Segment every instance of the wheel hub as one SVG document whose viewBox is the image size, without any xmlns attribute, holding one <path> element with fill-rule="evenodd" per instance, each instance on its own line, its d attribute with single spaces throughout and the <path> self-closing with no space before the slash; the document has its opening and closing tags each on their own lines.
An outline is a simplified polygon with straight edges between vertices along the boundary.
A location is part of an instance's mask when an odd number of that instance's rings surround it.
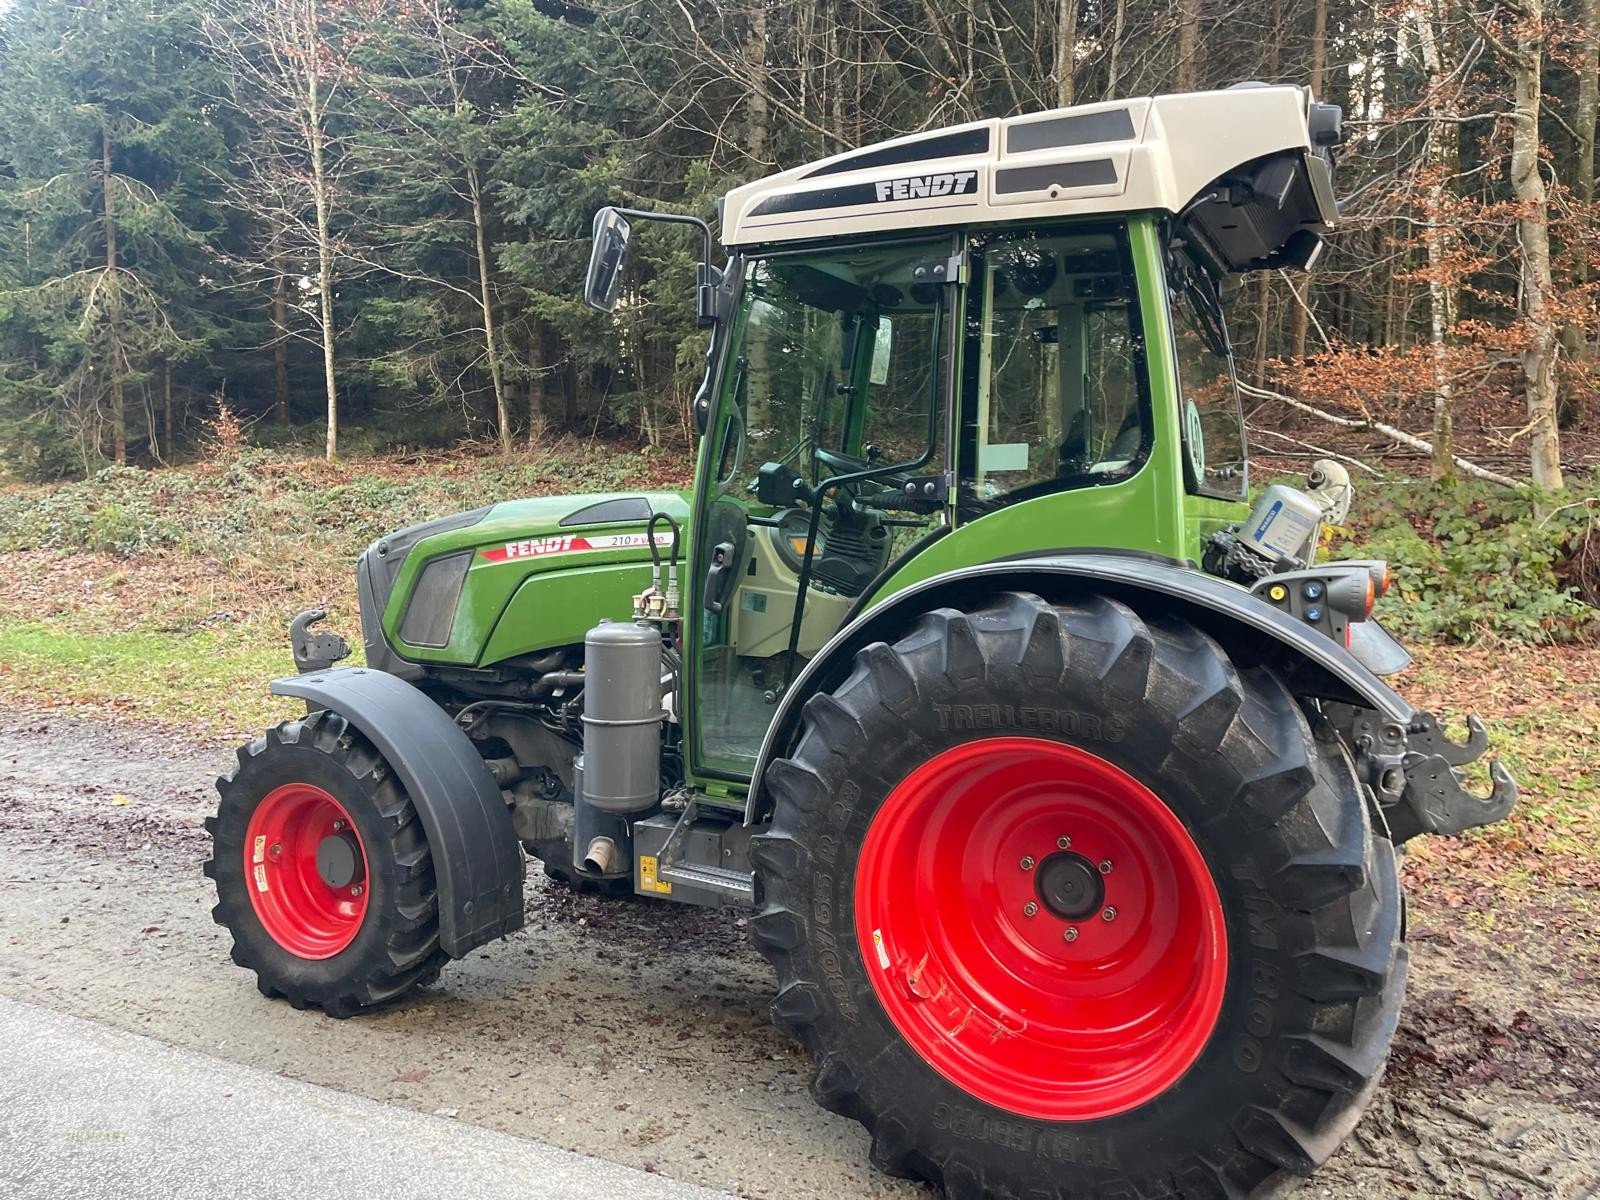
<svg viewBox="0 0 1600 1200">
<path fill-rule="evenodd" d="M 317 874 L 326 885 L 336 889 L 349 887 L 355 880 L 360 863 L 360 850 L 353 837 L 343 832 L 322 838 L 318 845 L 315 860 Z"/>
<path fill-rule="evenodd" d="M 1039 864 L 1035 886 L 1040 901 L 1046 910 L 1063 920 L 1076 921 L 1098 914 L 1102 909 L 1106 891 L 1100 872 L 1094 863 L 1081 854 L 1071 851 L 1052 853 Z"/>
</svg>

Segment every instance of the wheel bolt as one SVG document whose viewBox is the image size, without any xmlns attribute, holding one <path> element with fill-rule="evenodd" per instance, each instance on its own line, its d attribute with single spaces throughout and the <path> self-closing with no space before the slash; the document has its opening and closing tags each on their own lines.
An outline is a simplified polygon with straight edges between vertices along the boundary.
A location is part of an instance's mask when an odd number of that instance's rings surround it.
<svg viewBox="0 0 1600 1200">
<path fill-rule="evenodd" d="M 357 884 L 352 886 L 349 893 L 353 896 L 360 896 L 364 890 L 361 885 Z"/>
<path fill-rule="evenodd" d="M 1058 838 L 1057 843 L 1058 848 L 1065 851 L 1071 847 L 1072 841 L 1070 837 L 1064 835 Z"/>
<path fill-rule="evenodd" d="M 282 853 L 282 846 L 278 843 L 274 843 L 269 848 L 268 854 L 271 859 L 276 860 L 280 858 Z"/>
<path fill-rule="evenodd" d="M 1111 873 L 1113 869 L 1113 864 L 1110 859 L 1100 861 L 1098 868 L 1101 874 L 1105 875 Z"/>
<path fill-rule="evenodd" d="M 1038 907 L 1035 902 L 1030 901 L 1025 904 L 1023 908 L 1023 912 L 1024 916 L 1031 918 L 1037 915 Z"/>
<path fill-rule="evenodd" d="M 1101 915 L 1103 920 L 1107 922 L 1111 922 L 1116 918 L 1117 910 L 1112 906 L 1108 906 L 1103 910 Z"/>
<path fill-rule="evenodd" d="M 1079 936 L 1079 930 L 1074 926 L 1068 926 L 1064 932 L 1064 939 L 1069 943 L 1075 942 Z"/>
<path fill-rule="evenodd" d="M 1024 871 L 1031 870 L 1035 864 L 1035 860 L 1030 856 L 1024 856 L 1020 862 L 1020 869 Z"/>
<path fill-rule="evenodd" d="M 344 821 L 340 819 L 335 819 L 332 824 L 332 828 L 336 832 L 342 831 L 345 827 Z"/>
</svg>

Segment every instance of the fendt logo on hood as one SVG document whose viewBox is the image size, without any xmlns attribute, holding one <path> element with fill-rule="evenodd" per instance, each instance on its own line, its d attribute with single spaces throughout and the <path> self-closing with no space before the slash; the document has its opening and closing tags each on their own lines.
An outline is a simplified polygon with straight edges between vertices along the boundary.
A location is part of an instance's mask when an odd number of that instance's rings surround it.
<svg viewBox="0 0 1600 1200">
<path fill-rule="evenodd" d="M 623 534 L 579 536 L 569 535 L 547 536 L 506 543 L 501 546 L 479 550 L 483 559 L 496 563 L 578 552 L 649 547 L 651 539 L 647 533 L 625 533 Z M 670 545 L 673 536 L 668 533 L 656 533 L 654 540 L 658 546 Z"/>
<path fill-rule="evenodd" d="M 976 171 L 959 172 L 924 175 L 880 181 L 875 184 L 878 202 L 966 195 L 975 191 Z"/>
</svg>

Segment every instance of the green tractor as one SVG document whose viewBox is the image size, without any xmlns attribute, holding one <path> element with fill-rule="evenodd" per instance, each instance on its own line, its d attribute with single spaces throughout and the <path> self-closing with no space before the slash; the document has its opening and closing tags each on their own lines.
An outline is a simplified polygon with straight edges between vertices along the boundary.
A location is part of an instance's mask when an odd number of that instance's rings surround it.
<svg viewBox="0 0 1600 1200">
<path fill-rule="evenodd" d="M 306 612 L 290 630 L 298 674 L 270 685 L 309 710 L 241 749 L 210 827 L 220 921 L 264 994 L 344 1018 L 431 983 L 449 961 L 523 926 L 526 857 L 566 882 L 684 904 L 749 906 L 751 937 L 777 970 L 774 1016 L 815 1058 L 815 1098 L 868 1127 L 873 1164 L 965 1197 L 1228 1197 L 1258 1194 L 1317 1167 L 1352 1128 L 1375 1090 L 1398 1019 L 1408 962 L 1397 862 L 1403 842 L 1502 819 L 1517 792 L 1497 763 L 1488 798 L 1464 791 L 1457 769 L 1485 750 L 1481 724 L 1460 745 L 1381 681 L 1409 658 L 1370 616 L 1389 579 L 1382 562 L 1318 562 L 1319 532 L 1349 507 L 1349 475 L 1318 462 L 1304 488 L 1270 487 L 1250 506 L 1244 426 L 1220 297 L 1241 272 L 1313 268 L 1336 213 L 1331 174 L 1341 115 L 1297 87 L 1248 87 L 1115 102 L 930 131 L 809 164 L 731 191 L 718 208 L 724 264 L 713 265 L 711 228 L 692 216 L 601 210 L 586 294 L 602 310 L 622 305 L 631 225 L 666 219 L 704 237 L 697 312 L 711 334 L 694 489 L 500 502 L 381 537 L 357 563 L 366 667 L 336 667 L 350 649 Z"/>
</svg>

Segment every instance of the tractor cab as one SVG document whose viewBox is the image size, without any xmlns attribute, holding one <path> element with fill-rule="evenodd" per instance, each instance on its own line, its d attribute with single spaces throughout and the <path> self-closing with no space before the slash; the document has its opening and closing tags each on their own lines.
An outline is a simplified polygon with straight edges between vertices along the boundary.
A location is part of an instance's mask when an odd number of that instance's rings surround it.
<svg viewBox="0 0 1600 1200">
<path fill-rule="evenodd" d="M 715 329 L 710 371 L 696 411 L 703 433 L 695 506 L 691 609 L 699 644 L 688 667 L 689 759 L 707 774 L 747 779 L 776 707 L 796 675 L 849 619 L 871 604 L 956 563 L 1050 549 L 1098 548 L 1198 561 L 1205 537 L 1242 516 L 1249 464 L 1221 297 L 1231 275 L 1257 268 L 1313 265 L 1333 216 L 1331 175 L 1339 112 L 1296 87 L 1246 89 L 1128 101 L 963 126 L 834 157 L 734 190 L 721 205 L 725 265 L 702 264 L 701 317 Z M 616 307 L 632 220 L 655 214 L 601 210 L 587 294 L 602 308 Z"/>
</svg>

